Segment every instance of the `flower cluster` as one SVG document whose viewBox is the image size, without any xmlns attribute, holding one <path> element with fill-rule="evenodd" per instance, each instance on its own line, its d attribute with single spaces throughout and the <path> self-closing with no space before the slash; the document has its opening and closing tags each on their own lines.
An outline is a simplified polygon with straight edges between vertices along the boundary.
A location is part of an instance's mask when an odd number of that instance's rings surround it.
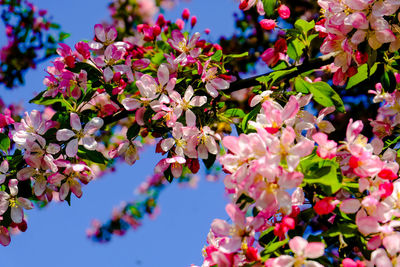
<svg viewBox="0 0 400 267">
<path fill-rule="evenodd" d="M 318 22 L 315 28 L 325 40 L 321 48 L 321 52 L 325 54 L 336 52 L 335 63 L 336 69 L 333 79 L 334 84 L 343 85 L 348 78 L 357 73 L 356 66 L 366 63 L 370 54 L 369 49 L 377 50 L 385 44 L 389 45 L 388 51 L 395 52 L 400 48 L 400 35 L 398 21 L 400 3 L 393 1 L 353 1 L 319 0 L 318 4 L 322 7 L 323 19 Z"/>
<path fill-rule="evenodd" d="M 0 1 L 0 6 L 1 18 L 4 24 L 7 38 L 7 44 L 0 48 L 0 83 L 10 88 L 23 83 L 23 75 L 29 68 L 35 68 L 36 64 L 55 54 L 57 43 L 63 41 L 68 35 L 61 32 L 58 37 L 49 31 L 58 29 L 58 26 L 50 21 L 47 15 L 47 11 L 43 9 L 39 9 L 28 1 L 20 1 Z"/>
<path fill-rule="evenodd" d="M 160 21 L 154 27 L 144 23 L 138 26 L 133 36 L 117 42 L 117 30 L 113 27 L 106 27 L 99 24 L 94 27 L 95 37 L 90 43 L 78 42 L 73 49 L 62 43 L 57 50 L 58 56 L 47 69 L 48 76 L 43 80 L 47 89 L 32 100 L 34 103 L 53 107 L 42 114 L 36 110 L 26 114 L 18 123 L 5 113 L 1 117 L 4 139 L 11 144 L 4 152 L 4 159 L 1 170 L 1 180 L 4 185 L 0 204 L 2 208 L 0 212 L 4 216 L 2 232 L 13 223 L 20 224 L 23 220 L 23 209 L 32 208 L 31 202 L 45 203 L 55 199 L 70 201 L 71 193 L 80 198 L 82 194 L 81 186 L 103 173 L 108 165 L 119 157 L 131 165 L 139 158 L 138 150 L 152 138 L 159 137 L 157 152 L 168 155 L 155 166 L 156 176 L 171 179 L 191 172 L 195 173 L 200 169 L 199 160 L 215 156 L 219 151 L 220 134 L 207 125 L 218 118 L 212 103 L 219 96 L 219 92 L 228 88 L 231 78 L 223 67 L 223 55 L 219 47 L 200 39 L 200 33 L 195 33 L 191 36 L 177 29 L 177 25 Z M 9 243 L 8 231 L 3 237 L 5 246 Z M 188 10 L 185 14 L 186 22 L 190 17 Z M 168 36 L 164 41 L 161 37 L 161 32 Z M 16 159 L 12 162 L 6 161 L 11 157 Z M 122 139 L 114 138 L 120 134 Z M 107 129 L 102 135 L 97 134 Z M 18 190 L 21 185 L 25 190 Z M 153 136 L 147 136 L 150 131 Z M 15 158 L 18 153 L 21 157 Z"/>
</svg>

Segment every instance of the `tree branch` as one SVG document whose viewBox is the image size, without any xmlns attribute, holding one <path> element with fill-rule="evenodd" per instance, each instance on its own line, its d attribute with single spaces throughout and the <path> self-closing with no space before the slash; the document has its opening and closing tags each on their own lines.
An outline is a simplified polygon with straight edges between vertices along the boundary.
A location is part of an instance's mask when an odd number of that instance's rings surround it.
<svg viewBox="0 0 400 267">
<path fill-rule="evenodd" d="M 280 71 L 292 70 L 292 69 L 296 68 L 296 70 L 283 77 L 285 78 L 292 78 L 297 76 L 302 73 L 312 70 L 317 69 L 321 67 L 329 64 L 333 62 L 334 58 L 338 53 L 334 52 L 333 53 L 327 54 L 299 65 L 291 66 L 285 69 L 279 70 Z M 275 71 L 270 72 L 266 73 L 245 79 L 241 79 L 230 84 L 230 87 L 223 93 L 228 93 L 255 86 L 263 84 L 256 80 L 258 78 L 267 75 Z"/>
<path fill-rule="evenodd" d="M 129 113 L 127 110 L 123 109 L 118 112 L 103 118 L 104 123 L 102 128 L 104 129 L 106 126 L 112 123 L 117 122 L 120 120 L 125 118 L 128 117 Z"/>
<path fill-rule="evenodd" d="M 302 64 L 289 67 L 285 69 L 279 71 L 291 70 L 295 68 L 297 69 L 282 78 L 289 79 L 295 77 L 302 73 L 312 70 L 317 69 L 321 67 L 329 64 L 333 62 L 334 58 L 338 53 L 335 52 L 328 54 L 309 61 L 310 62 L 303 62 Z M 245 79 L 241 79 L 230 84 L 230 88 L 229 88 L 223 92 L 228 93 L 255 86 L 263 84 L 256 80 L 258 78 L 267 75 L 275 71 L 272 71 L 267 73 L 259 75 Z M 118 112 L 112 115 L 108 116 L 104 118 L 104 124 L 103 128 L 110 124 L 118 121 L 128 116 L 129 112 L 123 108 Z"/>
</svg>

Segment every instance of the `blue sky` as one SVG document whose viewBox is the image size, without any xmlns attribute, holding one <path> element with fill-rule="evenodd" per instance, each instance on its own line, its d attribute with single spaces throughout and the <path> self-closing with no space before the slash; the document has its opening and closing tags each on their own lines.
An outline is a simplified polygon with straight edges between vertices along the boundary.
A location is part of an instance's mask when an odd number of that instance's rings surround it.
<svg viewBox="0 0 400 267">
<path fill-rule="evenodd" d="M 82 266 L 114 267 L 130 266 L 153 267 L 163 266 L 170 267 L 188 266 L 192 263 L 201 264 L 201 254 L 211 222 L 215 218 L 226 219 L 225 206 L 227 199 L 224 195 L 224 188 L 222 182 L 212 183 L 201 180 L 197 189 L 181 189 L 175 183 L 162 192 L 160 199 L 161 214 L 154 220 L 146 219 L 143 226 L 136 231 L 131 231 L 123 237 L 115 237 L 110 244 L 96 244 L 86 238 L 85 231 L 94 217 L 104 221 L 108 219 L 113 207 L 118 206 L 120 202 L 134 198 L 133 191 L 152 171 L 160 157 L 154 155 L 154 148 L 148 148 L 139 161 L 133 167 L 119 163 L 116 172 L 107 175 L 91 183 L 84 188 L 84 193 L 81 199 L 73 198 L 71 208 L 65 203 L 51 205 L 45 209 L 28 212 L 28 229 L 26 233 L 13 237 L 10 247 L 0 248 L 0 266 L 13 267 L 38 266 L 45 267 L 55 266 L 59 267 Z M 34 3 L 40 7 L 48 9 L 55 22 L 60 23 L 64 31 L 72 34 L 66 42 L 71 45 L 82 39 L 90 39 L 93 35 L 93 25 L 108 18 L 107 0 L 71 0 L 67 1 L 35 0 Z M 206 28 L 211 28 L 211 38 L 216 40 L 218 36 L 232 34 L 234 23 L 232 13 L 237 10 L 238 3 L 232 0 L 193 0 L 179 5 L 173 10 L 165 14 L 168 19 L 175 20 L 186 6 L 198 19 L 197 30 L 201 32 Z M 27 85 L 12 91 L 6 90 L 0 86 L 0 95 L 7 103 L 22 101 L 27 109 L 31 110 L 37 107 L 26 103 L 35 93 L 44 89 L 42 81 L 45 74 L 44 70 L 49 63 L 38 65 L 37 70 L 29 72 L 26 78 Z"/>
</svg>

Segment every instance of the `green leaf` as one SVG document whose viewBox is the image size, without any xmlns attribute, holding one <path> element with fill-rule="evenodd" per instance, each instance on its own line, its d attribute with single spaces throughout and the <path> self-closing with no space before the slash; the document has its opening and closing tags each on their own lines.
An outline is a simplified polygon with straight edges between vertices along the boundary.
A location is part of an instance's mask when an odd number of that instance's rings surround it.
<svg viewBox="0 0 400 267">
<path fill-rule="evenodd" d="M 283 61 L 281 61 L 281 62 L 276 65 L 277 66 L 272 67 L 272 68 L 274 71 L 283 70 L 287 68 L 288 66 L 287 62 Z"/>
<path fill-rule="evenodd" d="M 262 0 L 263 6 L 264 6 L 264 10 L 267 16 L 273 16 L 275 12 L 276 2 L 276 0 Z"/>
<path fill-rule="evenodd" d="M 302 93 L 307 94 L 309 93 L 308 86 L 307 82 L 301 77 L 297 77 L 296 76 L 294 86 L 295 84 L 295 90 L 298 92 Z"/>
<path fill-rule="evenodd" d="M 233 54 L 225 55 L 224 58 L 240 58 L 248 56 L 249 53 L 247 52 L 243 52 L 245 53 L 237 54 Z"/>
<path fill-rule="evenodd" d="M 300 165 L 304 174 L 304 182 L 311 185 L 315 184 L 319 184 L 322 189 L 326 195 L 330 195 L 335 193 L 342 187 L 337 174 L 338 165 L 335 161 L 331 160 L 327 160 L 320 158 L 317 155 L 313 154 L 310 156 L 305 158 L 301 161 Z"/>
<path fill-rule="evenodd" d="M 293 39 L 288 43 L 287 52 L 290 58 L 296 61 L 299 60 L 303 53 L 303 49 L 305 48 L 304 42 L 303 44 L 299 39 Z"/>
<path fill-rule="evenodd" d="M 95 82 L 102 79 L 103 77 L 103 73 L 93 65 L 83 62 L 76 62 L 74 68 L 66 68 L 75 73 L 79 73 L 82 71 L 80 70 L 85 70 L 87 73 L 87 79 L 93 82 Z"/>
<path fill-rule="evenodd" d="M 2 133 L 0 133 L 0 150 L 5 151 L 3 152 L 7 152 L 10 147 L 10 140 L 8 136 Z"/>
<path fill-rule="evenodd" d="M 265 84 L 265 86 L 269 89 L 273 86 L 275 82 L 280 80 L 283 78 L 287 75 L 297 70 L 297 68 L 291 68 L 293 69 L 284 70 L 280 70 L 272 72 L 267 75 L 260 77 L 259 77 L 255 79 L 261 83 Z"/>
<path fill-rule="evenodd" d="M 88 150 L 82 146 L 79 146 L 78 152 L 78 156 L 81 158 L 89 160 L 95 163 L 107 165 L 108 161 L 104 156 L 103 154 L 95 150 L 94 151 Z"/>
<path fill-rule="evenodd" d="M 210 169 L 213 165 L 216 159 L 216 155 L 209 153 L 208 152 L 208 157 L 207 159 L 203 159 L 203 162 L 207 169 Z"/>
<path fill-rule="evenodd" d="M 289 238 L 286 239 L 281 241 L 275 242 L 271 244 L 271 243 L 267 245 L 265 250 L 261 252 L 261 256 L 263 257 L 267 255 L 268 254 L 275 252 L 278 248 L 282 247 L 288 243 L 289 242 Z"/>
<path fill-rule="evenodd" d="M 151 58 L 151 62 L 155 64 L 156 65 L 160 65 L 163 61 L 165 59 L 164 54 L 163 52 L 160 52 L 156 54 Z"/>
<path fill-rule="evenodd" d="M 132 140 L 131 139 L 136 137 L 139 134 L 141 127 L 137 124 L 136 123 L 134 124 L 129 128 L 127 132 L 127 136 L 128 140 Z"/>
<path fill-rule="evenodd" d="M 70 35 L 69 33 L 61 32 L 60 31 L 59 37 L 59 41 L 62 41 L 68 38 Z"/>
<path fill-rule="evenodd" d="M 221 60 L 222 56 L 223 55 L 222 50 L 217 50 L 213 55 L 211 58 L 211 60 L 219 62 Z"/>
<path fill-rule="evenodd" d="M 309 31 L 315 27 L 315 22 L 313 20 L 309 22 L 305 20 L 301 19 L 300 19 L 296 21 L 294 25 L 296 29 L 302 31 L 306 36 L 308 32 Z"/>
<path fill-rule="evenodd" d="M 334 105 L 338 111 L 343 112 L 345 112 L 344 104 L 341 98 L 337 92 L 328 84 L 325 82 L 316 82 L 312 83 L 308 83 L 309 85 L 308 89 L 313 95 L 314 100 L 318 103 L 325 107 L 333 106 Z"/>
<path fill-rule="evenodd" d="M 174 178 L 172 174 L 171 169 L 169 166 L 168 168 L 165 172 L 164 170 L 164 176 L 169 183 L 173 183 L 172 182 Z"/>
<path fill-rule="evenodd" d="M 323 235 L 326 236 L 330 237 L 334 237 L 342 235 L 346 238 L 351 238 L 356 236 L 357 234 L 358 236 L 358 229 L 357 225 L 350 222 L 351 221 L 346 221 L 345 223 L 341 223 L 339 224 L 329 228 L 328 231 L 324 232 Z"/>
<path fill-rule="evenodd" d="M 349 89 L 355 86 L 369 78 L 369 76 L 373 75 L 376 71 L 377 69 L 378 63 L 376 63 L 370 68 L 369 75 L 368 74 L 368 65 L 366 64 L 361 65 L 358 69 L 358 73 L 353 76 L 349 78 L 346 88 L 347 89 Z"/>
<path fill-rule="evenodd" d="M 231 108 L 231 109 L 226 110 L 224 113 L 225 116 L 230 117 L 235 117 L 242 118 L 246 115 L 242 109 L 235 108 Z"/>
<path fill-rule="evenodd" d="M 243 131 L 243 132 L 247 133 L 248 125 L 248 121 L 254 119 L 257 115 L 259 112 L 261 108 L 261 105 L 259 104 L 256 106 L 246 115 L 244 117 L 241 124 L 241 128 Z"/>
</svg>

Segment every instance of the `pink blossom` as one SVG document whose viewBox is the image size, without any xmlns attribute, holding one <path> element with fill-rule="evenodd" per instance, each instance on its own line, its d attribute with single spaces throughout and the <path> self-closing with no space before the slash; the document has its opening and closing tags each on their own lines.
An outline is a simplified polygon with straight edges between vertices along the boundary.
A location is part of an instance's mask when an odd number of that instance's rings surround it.
<svg viewBox="0 0 400 267">
<path fill-rule="evenodd" d="M 324 159 L 332 159 L 336 156 L 337 144 L 336 142 L 332 140 L 328 140 L 328 136 L 325 134 L 320 132 L 315 134 L 312 137 L 314 141 L 318 144 L 317 153 L 318 156 Z"/>
<path fill-rule="evenodd" d="M 91 49 L 98 50 L 113 43 L 114 41 L 117 37 L 117 32 L 115 28 L 113 27 L 106 29 L 103 25 L 99 24 L 95 24 L 94 28 L 96 39 L 100 42 L 92 41 L 89 44 L 89 45 Z"/>
<path fill-rule="evenodd" d="M 308 242 L 303 238 L 299 236 L 295 236 L 294 238 L 289 241 L 289 246 L 291 250 L 295 253 L 295 257 L 288 256 L 286 255 L 280 256 L 274 260 L 273 265 L 279 267 L 284 267 L 295 266 L 295 264 L 303 264 L 306 266 L 322 267 L 323 265 L 315 261 L 306 260 L 306 258 L 311 258 L 313 259 L 318 258 L 324 255 L 324 249 L 325 245 L 321 242 Z"/>
<path fill-rule="evenodd" d="M 260 23 L 261 27 L 265 30 L 272 30 L 276 27 L 276 23 L 275 20 L 269 19 L 264 19 L 260 21 Z"/>
<path fill-rule="evenodd" d="M 91 150 L 95 150 L 97 146 L 97 143 L 93 136 L 94 133 L 100 129 L 103 125 L 103 120 L 97 117 L 93 118 L 85 125 L 83 129 L 81 123 L 79 116 L 75 113 L 70 113 L 70 122 L 72 130 L 68 129 L 62 129 L 57 131 L 56 137 L 58 141 L 66 141 L 70 140 L 66 146 L 66 153 L 68 157 L 75 157 L 78 151 L 78 145 L 80 141 L 86 149 Z M 74 138 L 71 140 L 69 139 Z"/>
<path fill-rule="evenodd" d="M 32 209 L 33 205 L 30 200 L 22 197 L 17 197 L 18 193 L 18 180 L 12 178 L 9 182 L 8 186 L 10 194 L 4 191 L 0 191 L 0 215 L 4 214 L 7 211 L 8 207 L 11 207 L 11 218 L 13 222 L 17 223 L 21 223 L 23 219 L 24 215 L 23 209 Z"/>
<path fill-rule="evenodd" d="M 209 61 L 207 61 L 203 70 L 202 77 L 202 81 L 206 83 L 205 87 L 208 93 L 214 98 L 218 96 L 218 90 L 224 90 L 229 88 L 229 82 L 217 76 L 218 69 L 217 67 L 213 67 L 207 70 L 207 68 Z"/>
<path fill-rule="evenodd" d="M 279 16 L 283 19 L 288 19 L 290 16 L 290 10 L 286 5 L 282 4 L 278 7 L 278 12 Z"/>
<path fill-rule="evenodd" d="M 181 62 L 181 63 L 184 67 L 188 62 L 188 55 L 192 58 L 196 58 L 200 55 L 201 51 L 201 48 L 196 47 L 196 43 L 199 39 L 200 37 L 200 33 L 196 32 L 191 38 L 190 40 L 186 39 L 182 33 L 178 30 L 173 30 L 171 34 L 173 39 L 169 39 L 168 42 L 171 46 L 174 49 L 181 53 L 181 54 L 177 59 L 177 61 Z"/>
</svg>

